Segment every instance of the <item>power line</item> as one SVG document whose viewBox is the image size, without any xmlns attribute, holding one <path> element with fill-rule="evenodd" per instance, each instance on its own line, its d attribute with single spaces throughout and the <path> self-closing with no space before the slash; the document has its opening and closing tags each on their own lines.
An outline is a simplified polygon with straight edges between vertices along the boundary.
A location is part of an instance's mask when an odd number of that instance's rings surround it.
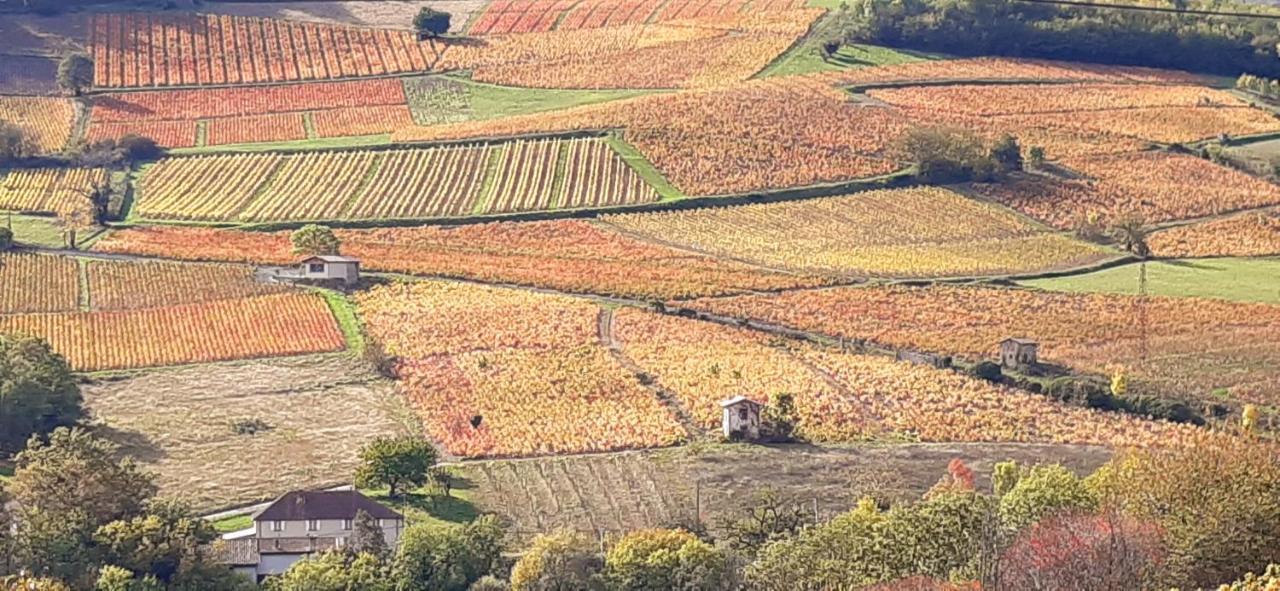
<svg viewBox="0 0 1280 591">
<path fill-rule="evenodd" d="M 1075 7 L 1123 10 L 1197 16 L 1215 16 L 1239 18 L 1250 18 L 1272 20 L 1280 20 L 1280 14 L 1239 12 L 1198 9 L 1185 9 L 1124 4 L 1114 4 L 1081 0 L 1011 0 L 1015 2 Z"/>
</svg>

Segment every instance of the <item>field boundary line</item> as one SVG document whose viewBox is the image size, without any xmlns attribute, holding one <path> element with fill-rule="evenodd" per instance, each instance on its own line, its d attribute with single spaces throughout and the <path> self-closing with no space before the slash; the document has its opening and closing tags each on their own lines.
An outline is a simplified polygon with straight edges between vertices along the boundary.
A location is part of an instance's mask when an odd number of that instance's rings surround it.
<svg viewBox="0 0 1280 591">
<path fill-rule="evenodd" d="M 614 332 L 614 314 L 612 309 L 601 306 L 597 318 L 599 344 L 605 347 L 620 367 L 631 374 L 643 387 L 651 392 L 663 406 L 667 408 L 685 432 L 689 441 L 705 439 L 706 433 L 689 414 L 674 393 L 662 386 L 657 379 L 646 371 L 633 359 L 625 353 Z"/>
</svg>

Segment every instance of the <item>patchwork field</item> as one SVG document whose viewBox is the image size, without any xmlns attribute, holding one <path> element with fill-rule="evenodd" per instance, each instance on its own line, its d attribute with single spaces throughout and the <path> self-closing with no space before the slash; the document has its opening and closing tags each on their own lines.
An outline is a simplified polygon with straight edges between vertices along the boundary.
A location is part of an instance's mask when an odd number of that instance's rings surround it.
<svg viewBox="0 0 1280 591">
<path fill-rule="evenodd" d="M 1280 258 L 1202 258 L 1190 260 L 1154 261 L 1146 264 L 1148 293 L 1159 296 L 1213 298 L 1238 301 L 1280 304 Z M 1137 295 L 1139 282 L 1139 265 L 1132 264 L 1085 274 L 1021 282 L 1026 285 L 1055 291 L 1111 293 Z"/>
<path fill-rule="evenodd" d="M 1273 338 L 1280 326 L 1280 306 L 1184 298 L 1153 297 L 1145 300 L 1123 295 L 1057 293 L 1023 289 L 942 286 L 928 287 L 883 286 L 879 287 L 816 290 L 695 301 L 692 307 L 733 317 L 748 318 L 887 347 L 931 351 L 975 359 L 994 359 L 999 341 L 1013 336 L 1038 341 L 1042 360 L 1108 376 L 1120 369 L 1132 376 L 1131 387 L 1137 392 L 1215 400 L 1210 392 L 1225 388 L 1233 399 L 1276 404 L 1280 374 L 1280 345 Z"/>
<path fill-rule="evenodd" d="M 658 201 L 658 195 L 603 140 L 578 138 L 403 150 L 319 152 L 292 155 L 274 153 L 173 158 L 160 161 L 140 179 L 135 216 L 155 220 L 256 221 L 455 217 L 467 215 L 622 205 Z"/>
<path fill-rule="evenodd" d="M 606 223 L 644 237 L 720 256 L 803 272 L 902 277 L 929 277 L 1027 273 L 1040 270 L 1081 266 L 1115 255 L 1101 248 L 1049 232 L 1011 212 L 966 198 L 943 188 L 914 188 L 861 193 L 848 196 L 772 204 L 644 214 L 624 214 L 605 217 Z"/>
<path fill-rule="evenodd" d="M 0 96 L 0 119 L 14 123 L 26 133 L 36 152 L 43 154 L 61 151 L 67 144 L 71 136 L 77 107 L 69 99 L 48 97 Z"/>
<path fill-rule="evenodd" d="M 412 432 L 393 388 L 355 360 L 335 354 L 292 358 L 237 362 L 155 371 L 126 379 L 91 383 L 83 389 L 87 408 L 92 412 L 99 432 L 123 446 L 157 476 L 162 494 L 181 495 L 202 511 L 266 500 L 292 490 L 334 485 L 349 479 L 357 464 L 357 450 L 372 437 Z M 237 425 L 255 421 L 263 423 L 257 432 L 237 432 Z"/>
<path fill-rule="evenodd" d="M 103 169 L 67 168 L 42 168 L 38 169 L 17 169 L 6 171 L 0 170 L 0 210 L 23 212 L 55 213 L 91 207 L 88 196 L 92 191 L 109 185 L 109 172 Z"/>
<path fill-rule="evenodd" d="M 0 94 L 41 95 L 53 95 L 60 92 L 56 82 L 57 61 L 48 57 L 4 55 L 4 60 L 0 60 Z"/>
<path fill-rule="evenodd" d="M 750 4 L 750 11 L 772 11 L 803 8 L 806 3 L 802 0 L 771 0 L 753 3 L 746 0 L 699 2 L 687 0 L 632 0 L 621 2 L 610 0 L 588 0 L 581 2 L 566 2 L 558 0 L 498 0 L 489 3 L 475 19 L 468 32 L 473 35 L 497 35 L 538 31 L 567 30 L 660 22 L 694 18 L 728 16 L 747 12 Z"/>
<path fill-rule="evenodd" d="M 326 0 L 322 1 L 291 1 L 286 3 L 221 1 L 203 3 L 201 9 L 212 13 L 238 16 L 280 18 L 296 21 L 309 21 L 323 23 L 386 28 L 406 28 L 414 17 L 422 7 L 431 7 L 449 12 L 453 16 L 450 31 L 458 34 L 473 13 L 483 8 L 486 0 L 398 0 L 394 2 L 369 2 L 365 0 Z"/>
</svg>

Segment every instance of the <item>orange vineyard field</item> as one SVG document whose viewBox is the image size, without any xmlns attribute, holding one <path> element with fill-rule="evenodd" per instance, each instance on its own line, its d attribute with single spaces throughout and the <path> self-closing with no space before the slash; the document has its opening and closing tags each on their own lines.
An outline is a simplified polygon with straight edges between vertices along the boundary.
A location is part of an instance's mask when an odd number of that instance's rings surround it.
<svg viewBox="0 0 1280 591">
<path fill-rule="evenodd" d="M 77 107 L 69 99 L 49 97 L 0 96 L 0 119 L 15 124 L 25 132 L 37 153 L 46 154 L 61 151 L 68 143 L 71 136 Z"/>
<path fill-rule="evenodd" d="M 359 312 L 372 337 L 384 345 L 388 354 L 400 357 L 398 371 L 403 392 L 422 415 L 429 433 L 452 453 L 472 457 L 577 452 L 670 445 L 682 440 L 682 431 L 669 412 L 635 378 L 615 362 L 595 340 L 596 306 L 568 298 L 462 285 L 426 282 L 409 285 L 379 287 L 357 298 Z"/>
<path fill-rule="evenodd" d="M 279 293 L 289 290 L 283 285 L 257 282 L 254 278 L 252 268 L 238 265 L 188 264 L 161 262 L 130 263 L 87 261 L 88 294 L 91 310 L 116 310 L 150 308 Z"/>
<path fill-rule="evenodd" d="M 80 300 L 79 271 L 76 261 L 68 258 L 20 253 L 0 253 L 0 314 L 73 311 L 77 309 Z"/>
<path fill-rule="evenodd" d="M 894 440 L 1000 442 L 1054 442 L 1117 446 L 1165 444 L 1192 444 L 1213 439 L 1208 432 L 1187 426 L 1149 422 L 1117 414 L 1097 412 L 1052 402 L 1044 397 L 992 385 L 952 372 L 895 362 L 892 358 L 835 353 L 811 347 L 769 342 L 761 333 L 623 308 L 614 315 L 614 330 L 626 353 L 661 385 L 674 393 L 702 427 L 712 429 L 720 427 L 720 406 L 726 392 L 741 393 L 763 403 L 778 392 L 794 394 L 800 418 L 799 427 L 807 438 L 818 441 Z"/>
<path fill-rule="evenodd" d="M 112 370 L 331 351 L 339 350 L 345 345 L 342 336 L 324 300 L 314 295 L 282 294 L 149 309 L 112 312 L 78 312 L 0 316 L 0 332 L 20 332 L 43 338 L 78 371 Z"/>
<path fill-rule="evenodd" d="M 1038 177 L 997 185 L 979 185 L 977 190 L 988 197 L 1063 229 L 1074 228 L 1093 218 L 1106 225 L 1127 214 L 1136 214 L 1149 223 L 1161 222 L 1205 216 L 1280 203 L 1280 188 L 1270 183 L 1193 156 L 1151 152 L 1147 153 L 1063 160 L 1062 165 L 1083 174 L 1082 180 L 1054 180 Z"/>
<path fill-rule="evenodd" d="M 1106 375 L 1123 368 L 1137 378 L 1137 387 L 1165 395 L 1207 398 L 1214 389 L 1226 388 L 1238 399 L 1274 403 L 1274 385 L 1280 377 L 1280 344 L 1273 338 L 1280 328 L 1280 306 L 1185 298 L 1151 298 L 1145 302 L 1133 296 L 1059 293 L 1020 289 L 939 286 L 846 288 L 699 300 L 692 307 L 737 318 L 749 318 L 893 348 L 903 348 L 957 355 L 973 359 L 994 358 L 1000 340 L 1011 337 L 1029 338 L 1040 343 L 1040 359 Z M 1143 329 L 1137 321 L 1145 304 L 1148 324 L 1146 329 L 1147 357 L 1142 359 Z"/>
<path fill-rule="evenodd" d="M 450 228 L 433 227 L 337 231 L 345 254 L 358 257 L 366 270 L 443 276 L 575 291 L 657 299 L 682 298 L 825 284 L 825 279 L 770 271 L 639 241 L 584 221 L 563 221 L 482 224 Z M 95 250 L 194 260 L 287 264 L 294 260 L 287 234 L 170 227 L 153 227 L 115 231 L 93 245 Z"/>
<path fill-rule="evenodd" d="M 472 35 L 496 35 L 537 31 L 568 30 L 659 22 L 704 17 L 733 15 L 750 11 L 772 11 L 803 8 L 803 0 L 768 0 L 753 2 L 738 0 L 703 2 L 696 0 L 587 0 L 580 2 L 567 2 L 563 0 L 497 0 L 490 3 L 475 19 L 469 30 Z"/>
<path fill-rule="evenodd" d="M 0 210 L 27 212 L 52 213 L 86 209 L 91 206 L 87 197 L 89 193 L 98 188 L 107 186 L 109 181 L 108 171 L 101 169 L 64 168 L 44 168 L 40 169 L 17 169 L 0 173 Z"/>
<path fill-rule="evenodd" d="M 643 214 L 625 214 L 605 217 L 605 222 L 629 232 L 721 256 L 804 272 L 907 277 L 955 276 L 1028 272 L 1085 265 L 1114 255 L 1101 248 L 1051 233 L 1006 210 L 975 201 L 945 189 L 917 188 L 858 193 L 848 196 L 772 204 Z"/>
<path fill-rule="evenodd" d="M 1246 257 L 1275 255 L 1280 254 L 1280 216 L 1275 212 L 1244 213 L 1228 218 L 1177 227 L 1155 233 L 1149 239 L 1149 246 L 1155 256 L 1172 258 L 1218 256 Z"/>
</svg>

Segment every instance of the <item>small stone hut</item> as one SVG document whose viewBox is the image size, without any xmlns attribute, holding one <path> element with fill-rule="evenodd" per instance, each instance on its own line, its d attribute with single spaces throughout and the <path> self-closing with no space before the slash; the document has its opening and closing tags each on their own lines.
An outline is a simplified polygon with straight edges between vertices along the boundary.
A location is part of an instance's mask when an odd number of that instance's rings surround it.
<svg viewBox="0 0 1280 591">
<path fill-rule="evenodd" d="M 764 406 L 743 396 L 736 396 L 720 403 L 722 408 L 722 428 L 724 437 L 731 440 L 754 440 L 759 438 L 761 425 L 761 411 Z"/>
<path fill-rule="evenodd" d="M 1007 338 L 1000 343 L 1000 351 L 999 360 L 1002 367 L 1010 369 L 1016 369 L 1034 366 L 1038 361 L 1038 345 L 1035 341 L 1018 338 Z"/>
<path fill-rule="evenodd" d="M 300 278 L 310 280 L 339 280 L 348 286 L 359 282 L 359 260 L 354 258 L 334 255 L 313 255 L 300 260 L 298 271 Z"/>
</svg>

